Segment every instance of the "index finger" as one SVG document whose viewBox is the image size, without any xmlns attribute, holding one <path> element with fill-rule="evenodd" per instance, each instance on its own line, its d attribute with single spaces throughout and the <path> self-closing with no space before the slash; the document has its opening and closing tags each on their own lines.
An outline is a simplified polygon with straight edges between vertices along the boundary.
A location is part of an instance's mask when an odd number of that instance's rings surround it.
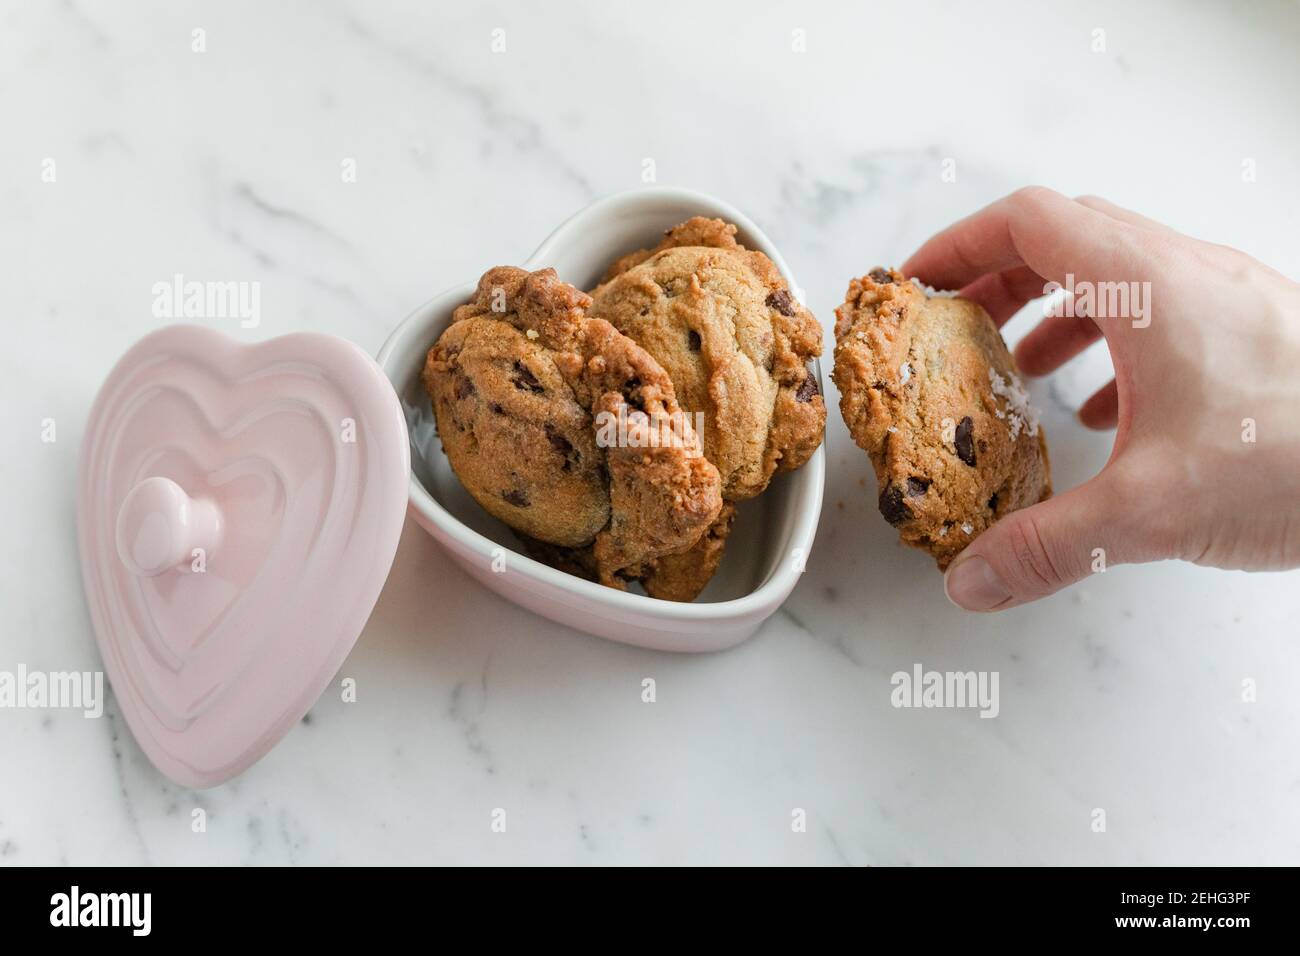
<svg viewBox="0 0 1300 956">
<path fill-rule="evenodd" d="M 903 264 L 901 271 L 939 289 L 960 289 L 986 274 L 1026 266 L 1045 280 L 1064 282 L 1068 273 L 1093 282 L 1135 278 L 1141 264 L 1134 227 L 1043 187 L 1026 187 L 997 201 L 933 236 Z"/>
</svg>

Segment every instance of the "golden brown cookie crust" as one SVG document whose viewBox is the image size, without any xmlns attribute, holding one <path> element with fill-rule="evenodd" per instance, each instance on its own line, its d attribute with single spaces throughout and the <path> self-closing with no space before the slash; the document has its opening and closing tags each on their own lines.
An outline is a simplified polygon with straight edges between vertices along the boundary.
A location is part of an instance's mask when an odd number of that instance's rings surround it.
<svg viewBox="0 0 1300 956">
<path fill-rule="evenodd" d="M 713 524 L 694 546 L 685 551 L 663 557 L 657 561 L 653 570 L 643 580 L 643 586 L 649 596 L 676 601 L 693 601 L 707 585 L 714 575 L 725 553 L 726 543 L 733 526 L 736 510 L 734 503 L 724 502 L 718 517 Z"/>
<path fill-rule="evenodd" d="M 585 315 L 590 299 L 547 269 L 532 273 L 512 267 L 496 267 L 483 275 L 472 301 L 454 311 L 452 323 L 429 352 L 423 377 L 431 399 L 444 451 L 461 482 L 484 509 L 525 536 L 556 547 L 589 549 L 598 580 L 615 588 L 650 572 L 658 558 L 693 547 L 715 521 L 722 506 L 718 470 L 699 453 L 687 422 L 680 433 L 652 423 L 682 420 L 669 377 L 650 355 L 606 322 Z M 597 439 L 596 418 L 602 412 L 622 418 L 633 441 L 603 448 Z"/>
<path fill-rule="evenodd" d="M 929 551 L 943 570 L 971 540 L 1005 514 L 1048 498 L 1052 491 L 1045 436 L 1029 408 L 1010 353 L 988 314 L 978 304 L 958 298 L 931 296 L 896 271 L 879 269 L 851 282 L 843 305 L 837 309 L 833 379 L 841 392 L 840 408 L 851 436 L 870 456 L 878 481 L 878 508 L 907 544 Z"/>
<path fill-rule="evenodd" d="M 735 240 L 736 227 L 716 219 L 696 217 L 669 230 L 657 247 L 628 254 L 614 263 L 593 295 L 591 314 L 605 319 L 646 349 L 663 366 L 675 385 L 677 398 L 686 410 L 705 414 L 704 454 L 720 468 L 725 499 L 742 501 L 765 490 L 774 472 L 794 470 L 804 464 L 822 442 L 826 407 L 808 363 L 821 354 L 822 331 L 817 319 L 792 296 L 778 269 L 763 253 L 746 249 Z"/>
<path fill-rule="evenodd" d="M 718 517 L 697 543 L 687 550 L 658 558 L 640 581 L 650 597 L 681 602 L 694 601 L 712 579 L 724 555 L 727 539 L 733 527 L 736 510 L 734 504 L 724 501 Z M 592 548 L 565 548 L 520 535 L 521 540 L 530 556 L 555 568 L 591 581 L 599 581 L 599 572 Z"/>
</svg>

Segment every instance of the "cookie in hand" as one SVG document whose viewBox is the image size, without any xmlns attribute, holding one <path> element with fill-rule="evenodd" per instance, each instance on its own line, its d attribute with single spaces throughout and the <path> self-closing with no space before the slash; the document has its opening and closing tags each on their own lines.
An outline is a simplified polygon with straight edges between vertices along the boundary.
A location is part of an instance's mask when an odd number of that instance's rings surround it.
<svg viewBox="0 0 1300 956">
<path fill-rule="evenodd" d="M 1003 515 L 1046 499 L 1052 493 L 1045 437 L 1020 382 L 1010 353 L 987 312 L 979 304 L 959 298 L 931 295 L 896 271 L 878 269 L 850 283 L 845 303 L 837 309 L 833 379 L 841 393 L 840 408 L 851 436 L 869 455 L 877 477 L 879 510 L 906 543 L 930 552 L 943 570 L 971 540 Z"/>
</svg>

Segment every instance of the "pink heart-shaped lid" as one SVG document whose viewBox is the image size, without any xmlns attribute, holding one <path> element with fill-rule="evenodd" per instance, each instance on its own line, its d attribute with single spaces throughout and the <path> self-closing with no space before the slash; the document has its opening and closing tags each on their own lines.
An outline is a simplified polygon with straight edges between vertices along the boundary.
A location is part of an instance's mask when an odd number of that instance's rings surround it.
<svg viewBox="0 0 1300 956">
<path fill-rule="evenodd" d="M 162 772 L 185 787 L 211 787 L 236 775 L 262 757 L 302 718 L 341 666 L 370 615 L 394 558 L 406 508 L 410 450 L 400 404 L 383 372 L 365 352 L 343 339 L 316 333 L 296 333 L 249 346 L 207 328 L 177 325 L 148 335 L 127 352 L 110 373 L 92 407 L 82 448 L 77 507 L 84 588 L 106 671 L 123 715 L 143 750 Z"/>
</svg>

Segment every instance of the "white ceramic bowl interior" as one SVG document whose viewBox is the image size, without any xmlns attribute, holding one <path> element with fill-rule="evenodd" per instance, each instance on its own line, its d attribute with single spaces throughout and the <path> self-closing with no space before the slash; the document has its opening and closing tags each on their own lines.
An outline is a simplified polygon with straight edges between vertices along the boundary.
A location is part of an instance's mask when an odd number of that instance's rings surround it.
<svg viewBox="0 0 1300 956">
<path fill-rule="evenodd" d="M 793 590 L 812 546 L 821 505 L 825 465 L 824 449 L 819 449 L 803 469 L 777 477 L 762 495 L 741 505 L 719 572 L 695 603 L 676 603 L 609 588 L 560 572 L 526 556 L 509 527 L 488 515 L 467 493 L 450 468 L 437 437 L 430 402 L 420 380 L 427 352 L 450 322 L 453 310 L 473 295 L 475 280 L 441 294 L 404 319 L 377 356 L 403 404 L 411 440 L 410 507 L 414 516 L 470 574 L 507 599 L 565 625 L 609 639 L 662 650 L 709 651 L 727 648 L 749 637 Z M 795 289 L 795 279 L 777 250 L 754 224 L 729 205 L 704 195 L 679 189 L 653 187 L 612 195 L 585 208 L 556 229 L 522 266 L 530 270 L 554 266 L 562 279 L 588 291 L 593 288 L 614 257 L 657 243 L 665 230 L 697 214 L 720 218 L 737 225 L 742 244 L 766 253 Z M 825 395 L 819 364 L 814 370 Z"/>
</svg>

